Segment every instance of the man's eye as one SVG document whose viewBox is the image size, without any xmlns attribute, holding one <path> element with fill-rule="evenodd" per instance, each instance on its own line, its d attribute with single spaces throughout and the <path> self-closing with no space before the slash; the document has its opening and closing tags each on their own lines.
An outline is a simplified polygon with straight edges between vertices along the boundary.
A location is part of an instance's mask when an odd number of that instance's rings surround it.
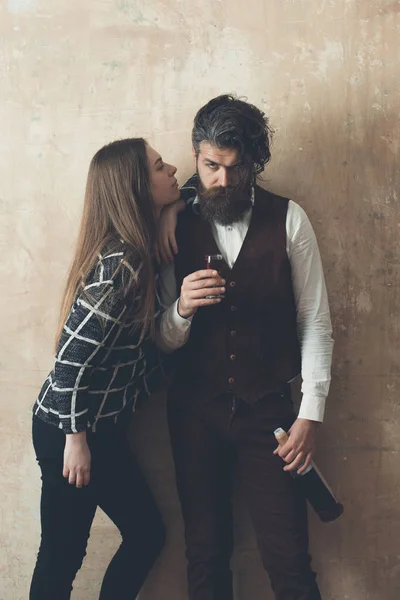
<svg viewBox="0 0 400 600">
<path fill-rule="evenodd" d="M 218 166 L 219 165 L 212 164 L 208 164 L 208 167 L 212 170 L 217 170 Z"/>
</svg>

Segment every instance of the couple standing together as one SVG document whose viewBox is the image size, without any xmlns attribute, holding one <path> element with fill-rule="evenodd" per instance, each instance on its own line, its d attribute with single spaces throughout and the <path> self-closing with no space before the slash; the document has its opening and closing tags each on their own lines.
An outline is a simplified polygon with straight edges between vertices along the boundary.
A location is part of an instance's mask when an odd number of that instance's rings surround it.
<svg viewBox="0 0 400 600">
<path fill-rule="evenodd" d="M 259 551 L 277 600 L 319 600 L 320 595 L 309 557 L 306 504 L 289 472 L 305 471 L 315 451 L 317 426 L 322 421 L 329 384 L 333 343 L 326 288 L 316 239 L 308 218 L 298 204 L 260 188 L 255 181 L 270 159 L 271 132 L 266 116 L 253 105 L 226 94 L 208 102 L 196 115 L 191 136 L 196 173 L 179 191 L 174 168 L 140 137 L 111 143 L 96 153 L 90 165 L 80 231 L 62 302 L 54 365 L 33 408 L 33 441 L 42 476 L 41 515 L 41 542 L 30 591 L 30 600 L 69 600 L 73 582 L 83 560 L 95 510 L 99 505 L 119 529 L 123 541 L 106 570 L 100 593 L 100 600 L 134 600 L 163 546 L 166 537 L 160 513 L 125 438 L 134 411 L 164 380 L 165 355 L 169 364 L 168 419 L 179 495 L 185 527 L 189 600 L 234 600 L 230 559 L 233 547 L 231 497 L 233 472 L 239 479 L 255 530 Z M 290 382 L 301 373 L 303 381 L 301 406 L 296 419 L 290 396 Z M 278 450 L 273 431 L 279 427 L 290 430 L 289 440 Z M 205 255 L 221 254 L 220 270 L 205 269 Z M 160 269 L 156 256 L 157 242 L 164 265 Z"/>
</svg>

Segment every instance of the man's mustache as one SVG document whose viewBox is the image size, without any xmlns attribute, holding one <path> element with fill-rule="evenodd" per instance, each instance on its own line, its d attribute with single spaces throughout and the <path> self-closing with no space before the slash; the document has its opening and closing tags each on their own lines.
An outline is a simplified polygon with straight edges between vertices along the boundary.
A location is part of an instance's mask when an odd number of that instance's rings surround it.
<svg viewBox="0 0 400 600">
<path fill-rule="evenodd" d="M 215 186 L 208 189 L 202 189 L 202 196 L 211 199 L 221 197 L 228 197 L 232 195 L 236 191 L 241 189 L 241 186 L 230 185 L 226 186 Z"/>
</svg>

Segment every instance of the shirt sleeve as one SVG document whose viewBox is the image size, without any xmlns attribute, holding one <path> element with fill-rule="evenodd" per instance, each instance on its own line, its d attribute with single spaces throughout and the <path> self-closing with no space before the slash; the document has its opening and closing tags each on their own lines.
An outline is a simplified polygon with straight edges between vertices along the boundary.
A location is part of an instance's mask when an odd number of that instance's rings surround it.
<svg viewBox="0 0 400 600">
<path fill-rule="evenodd" d="M 120 325 L 122 317 L 126 309 L 119 290 L 115 289 L 115 284 L 112 280 L 93 283 L 85 287 L 74 303 L 64 326 L 56 354 L 53 372 L 53 382 L 52 387 L 56 401 L 56 405 L 63 431 L 67 434 L 83 431 L 87 428 L 89 415 L 88 394 L 89 381 L 93 368 L 101 363 L 105 352 L 104 347 L 107 340 Z"/>
<path fill-rule="evenodd" d="M 192 318 L 186 319 L 180 316 L 178 310 L 178 299 L 176 281 L 173 262 L 161 268 L 160 277 L 160 296 L 162 312 L 157 322 L 156 340 L 157 344 L 162 351 L 169 353 L 182 347 L 188 340 L 190 333 Z"/>
<path fill-rule="evenodd" d="M 318 245 L 312 226 L 304 210 L 294 202 L 290 201 L 288 209 L 286 226 L 287 232 L 287 250 L 292 270 L 292 277 L 297 310 L 297 321 L 302 361 L 302 399 L 298 417 L 315 421 L 323 422 L 326 399 L 329 389 L 333 345 L 332 330 L 326 286 Z"/>
</svg>

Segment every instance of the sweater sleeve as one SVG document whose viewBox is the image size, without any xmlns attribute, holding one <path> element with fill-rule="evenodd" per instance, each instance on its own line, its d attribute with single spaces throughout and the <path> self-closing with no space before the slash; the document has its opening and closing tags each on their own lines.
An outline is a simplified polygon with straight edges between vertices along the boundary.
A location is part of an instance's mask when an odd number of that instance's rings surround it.
<svg viewBox="0 0 400 600">
<path fill-rule="evenodd" d="M 75 300 L 65 324 L 57 350 L 54 363 L 52 388 L 56 402 L 56 407 L 63 430 L 66 434 L 84 431 L 88 425 L 89 409 L 87 392 L 90 378 L 93 368 L 101 364 L 105 354 L 105 345 L 108 339 L 120 326 L 126 309 L 118 282 L 113 279 L 104 279 L 101 270 L 101 278 L 85 286 L 82 292 Z"/>
</svg>

